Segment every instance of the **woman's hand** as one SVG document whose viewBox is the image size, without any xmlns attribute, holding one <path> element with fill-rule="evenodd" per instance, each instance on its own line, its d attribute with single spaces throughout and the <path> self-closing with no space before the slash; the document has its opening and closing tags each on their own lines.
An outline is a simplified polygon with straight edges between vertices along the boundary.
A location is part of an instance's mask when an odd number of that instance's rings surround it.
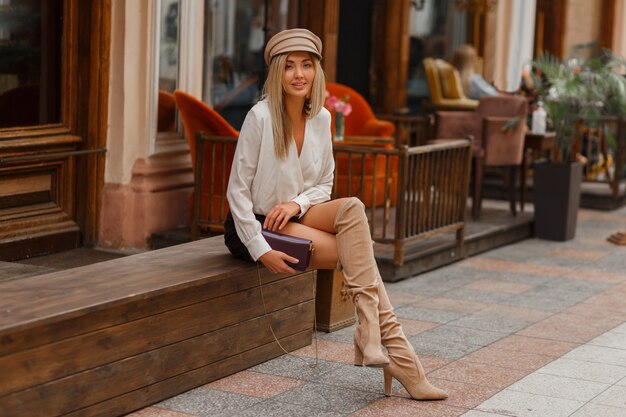
<svg viewBox="0 0 626 417">
<path fill-rule="evenodd" d="M 291 257 L 284 253 L 280 251 L 275 250 L 271 250 L 260 257 L 258 261 L 261 261 L 265 267 L 273 273 L 295 273 L 296 271 L 288 265 L 287 266 L 286 261 L 292 263 L 298 263 L 298 259 Z"/>
<path fill-rule="evenodd" d="M 290 200 L 290 202 L 274 206 L 267 214 L 264 222 L 263 227 L 271 231 L 278 231 L 282 229 L 292 217 L 300 213 L 300 206 L 296 203 Z"/>
</svg>

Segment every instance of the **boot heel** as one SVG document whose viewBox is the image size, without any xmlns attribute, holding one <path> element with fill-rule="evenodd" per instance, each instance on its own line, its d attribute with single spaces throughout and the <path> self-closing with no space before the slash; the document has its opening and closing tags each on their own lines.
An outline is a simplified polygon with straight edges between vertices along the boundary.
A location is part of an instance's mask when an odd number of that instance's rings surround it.
<svg viewBox="0 0 626 417">
<path fill-rule="evenodd" d="M 390 372 L 386 369 L 384 369 L 384 392 L 387 397 L 391 396 L 392 392 L 392 376 Z"/>
<path fill-rule="evenodd" d="M 363 366 L 363 354 L 361 350 L 357 344 L 355 342 L 354 347 L 354 365 L 357 366 Z"/>
</svg>

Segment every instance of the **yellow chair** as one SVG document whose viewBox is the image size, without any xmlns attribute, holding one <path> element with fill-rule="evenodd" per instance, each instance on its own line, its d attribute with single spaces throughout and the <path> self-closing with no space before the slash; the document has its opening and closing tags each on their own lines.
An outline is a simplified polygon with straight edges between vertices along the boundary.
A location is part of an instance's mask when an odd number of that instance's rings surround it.
<svg viewBox="0 0 626 417">
<path fill-rule="evenodd" d="M 429 93 L 433 110 L 475 110 L 478 106 L 478 101 L 467 98 L 464 93 L 459 73 L 451 64 L 441 59 L 425 58 L 423 61 L 428 83 Z"/>
</svg>

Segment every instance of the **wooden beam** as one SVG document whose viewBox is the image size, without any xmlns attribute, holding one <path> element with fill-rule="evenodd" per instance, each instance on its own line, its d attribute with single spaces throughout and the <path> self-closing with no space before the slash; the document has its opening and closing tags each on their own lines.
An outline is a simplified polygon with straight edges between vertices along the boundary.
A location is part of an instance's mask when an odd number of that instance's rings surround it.
<svg viewBox="0 0 626 417">
<path fill-rule="evenodd" d="M 323 57 L 322 64 L 326 77 L 327 81 L 336 81 L 337 47 L 339 20 L 339 0 L 303 0 L 300 4 L 300 14 L 299 18 L 300 26 L 309 29 L 321 38 L 323 45 Z"/>
<path fill-rule="evenodd" d="M 380 2 L 379 9 L 374 11 L 375 20 L 374 25 L 374 71 L 375 75 L 374 82 L 374 94 L 376 111 L 384 113 L 391 113 L 405 106 L 407 101 L 406 90 L 406 83 L 408 75 L 409 45 L 409 16 L 410 0 L 388 0 Z"/>
</svg>

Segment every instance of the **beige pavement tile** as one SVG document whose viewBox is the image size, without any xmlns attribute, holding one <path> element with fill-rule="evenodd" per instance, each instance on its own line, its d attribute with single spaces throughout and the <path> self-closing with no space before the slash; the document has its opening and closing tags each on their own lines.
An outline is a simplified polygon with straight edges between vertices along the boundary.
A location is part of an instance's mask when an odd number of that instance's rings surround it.
<svg viewBox="0 0 626 417">
<path fill-rule="evenodd" d="M 612 310 L 619 313 L 626 314 L 626 302 L 624 302 L 625 298 L 626 298 L 625 294 L 615 288 L 609 290 L 593 296 L 584 301 L 586 303 L 595 304 L 606 310 L 610 311 Z"/>
<path fill-rule="evenodd" d="M 613 331 L 613 332 L 625 334 L 626 332 L 626 323 L 625 323 L 618 326 L 611 330 Z"/>
<path fill-rule="evenodd" d="M 528 290 L 535 286 L 528 284 L 514 283 L 510 282 L 506 282 L 495 280 L 483 279 L 485 280 L 479 280 L 466 285 L 464 286 L 467 288 L 486 291 L 491 292 L 508 293 L 513 294 L 519 294 Z"/>
<path fill-rule="evenodd" d="M 626 387 L 626 377 L 616 383 L 616 385 L 621 386 L 622 386 Z"/>
<path fill-rule="evenodd" d="M 609 384 L 614 384 L 619 382 L 622 378 L 626 378 L 626 367 L 577 360 L 565 358 L 559 358 L 538 370 L 539 373 L 562 376 L 572 378 L 598 382 Z"/>
<path fill-rule="evenodd" d="M 542 320 L 554 314 L 554 312 L 515 306 L 510 305 L 498 304 L 485 309 L 480 312 L 482 314 L 492 314 L 496 316 L 510 319 L 524 321 L 532 323 Z"/>
<path fill-rule="evenodd" d="M 447 406 L 448 405 L 471 409 L 477 406 L 500 391 L 498 388 L 477 385 L 435 378 L 429 378 L 430 382 L 439 388 L 443 389 L 449 394 L 449 398 L 446 401 Z"/>
<path fill-rule="evenodd" d="M 497 394 L 476 408 L 480 410 L 508 416 L 523 417 L 568 417 L 575 411 L 581 407 L 585 403 L 578 401 L 556 398 L 546 396 L 513 391 L 507 389 Z"/>
<path fill-rule="evenodd" d="M 213 382 L 206 385 L 208 388 L 262 398 L 270 398 L 296 387 L 304 383 L 304 381 L 280 376 L 272 375 L 249 371 L 242 371 L 232 375 Z"/>
<path fill-rule="evenodd" d="M 398 319 L 402 327 L 402 329 L 406 336 L 410 336 L 418 334 L 431 329 L 440 325 L 439 323 L 435 323 L 417 320 L 405 319 Z"/>
<path fill-rule="evenodd" d="M 481 257 L 476 257 L 464 260 L 463 265 L 479 269 L 496 271 L 522 273 L 532 275 L 558 277 L 570 279 L 576 279 L 596 282 L 613 283 L 620 283 L 626 281 L 626 275 L 584 269 L 582 268 L 571 268 L 559 266 L 553 266 L 534 264 L 526 262 L 516 262 L 504 260 L 498 260 Z"/>
<path fill-rule="evenodd" d="M 626 350 L 626 333 L 616 332 L 610 331 L 597 337 L 590 341 L 589 344 L 593 345 L 609 347 L 617 349 L 621 349 Z"/>
<path fill-rule="evenodd" d="M 471 313 L 479 311 L 489 307 L 491 304 L 468 300 L 455 299 L 444 297 L 430 297 L 432 298 L 427 298 L 413 304 L 414 306 L 423 308 L 436 309 L 464 313 Z"/>
<path fill-rule="evenodd" d="M 429 355 L 419 355 L 419 359 L 422 364 L 424 368 L 426 373 L 429 374 L 434 371 L 452 362 L 452 360 L 435 356 Z"/>
<path fill-rule="evenodd" d="M 626 350 L 616 349 L 601 346 L 587 345 L 583 345 L 564 355 L 564 358 L 579 360 L 626 367 Z"/>
<path fill-rule="evenodd" d="M 573 414 L 572 413 L 571 417 L 624 417 L 625 413 L 623 408 L 613 407 L 590 403 L 586 404 Z"/>
<path fill-rule="evenodd" d="M 427 296 L 422 294 L 410 293 L 390 290 L 389 289 L 388 294 L 390 301 L 394 307 L 399 307 L 400 305 L 409 304 L 420 301 L 421 300 L 427 298 Z"/>
<path fill-rule="evenodd" d="M 472 353 L 462 359 L 465 361 L 488 364 L 506 368 L 510 368 L 530 372 L 534 371 L 554 360 L 555 357 L 526 352 L 517 352 L 513 355 L 510 350 L 499 349 L 492 346 L 488 346 Z"/>
<path fill-rule="evenodd" d="M 449 364 L 429 374 L 429 377 L 438 378 L 454 381 L 496 388 L 503 388 L 524 377 L 528 372 L 513 369 L 500 367 L 481 363 L 476 363 L 460 360 Z"/>
<path fill-rule="evenodd" d="M 556 257 L 569 258 L 573 259 L 582 260 L 594 261 L 599 260 L 609 254 L 609 252 L 603 251 L 582 250 L 564 249 L 558 249 L 547 253 L 548 256 Z"/>
<path fill-rule="evenodd" d="M 547 339 L 534 337 L 529 337 L 517 335 L 513 335 L 502 339 L 490 345 L 491 347 L 505 350 L 527 352 L 555 357 L 559 357 L 580 345 L 579 343 L 574 343 Z"/>
<path fill-rule="evenodd" d="M 623 214 L 602 211 L 585 209 L 580 209 L 577 216 L 577 221 L 592 220 L 601 220 L 603 221 L 619 223 L 623 225 L 624 221 L 624 217 Z"/>
<path fill-rule="evenodd" d="M 190 414 L 178 412 L 157 407 L 148 407 L 126 415 L 126 417 L 196 417 Z"/>
<path fill-rule="evenodd" d="M 626 320 L 626 308 L 623 312 L 607 308 L 607 306 L 589 299 L 584 301 L 562 311 L 563 313 L 574 314 L 591 317 L 600 318 L 607 318 L 614 319 L 617 321 L 622 320 Z"/>
<path fill-rule="evenodd" d="M 531 394 L 543 395 L 551 397 L 587 402 L 607 389 L 611 385 L 597 382 L 576 379 L 560 376 L 537 373 L 533 373 L 518 381 L 507 388 L 507 390 L 524 392 Z"/>
<path fill-rule="evenodd" d="M 352 417 L 413 417 L 417 416 L 424 417 L 455 417 L 459 416 L 467 411 L 467 409 L 449 406 L 445 402 L 448 400 L 431 402 L 417 401 L 410 399 L 393 396 L 376 401 L 350 415 Z"/>
<path fill-rule="evenodd" d="M 555 340 L 578 343 L 585 343 L 610 329 L 616 325 L 615 319 L 588 317 L 577 315 L 559 313 L 532 325 L 521 331 L 517 334 L 532 337 L 537 337 Z"/>
<path fill-rule="evenodd" d="M 608 389 L 601 394 L 594 398 L 591 402 L 595 404 L 600 404 L 615 407 L 621 408 L 626 416 L 626 387 L 622 386 L 613 386 Z"/>
<path fill-rule="evenodd" d="M 317 352 L 316 349 L 316 342 L 314 339 L 311 344 L 303 348 L 297 350 L 292 353 L 296 355 L 312 358 L 315 358 L 317 353 L 319 359 L 350 364 L 354 364 L 354 348 L 353 344 L 342 343 L 333 341 L 320 339 L 318 337 L 317 342 Z"/>
<path fill-rule="evenodd" d="M 502 414 L 491 413 L 478 410 L 471 410 L 461 416 L 462 417 L 510 417 L 510 416 Z"/>
</svg>

